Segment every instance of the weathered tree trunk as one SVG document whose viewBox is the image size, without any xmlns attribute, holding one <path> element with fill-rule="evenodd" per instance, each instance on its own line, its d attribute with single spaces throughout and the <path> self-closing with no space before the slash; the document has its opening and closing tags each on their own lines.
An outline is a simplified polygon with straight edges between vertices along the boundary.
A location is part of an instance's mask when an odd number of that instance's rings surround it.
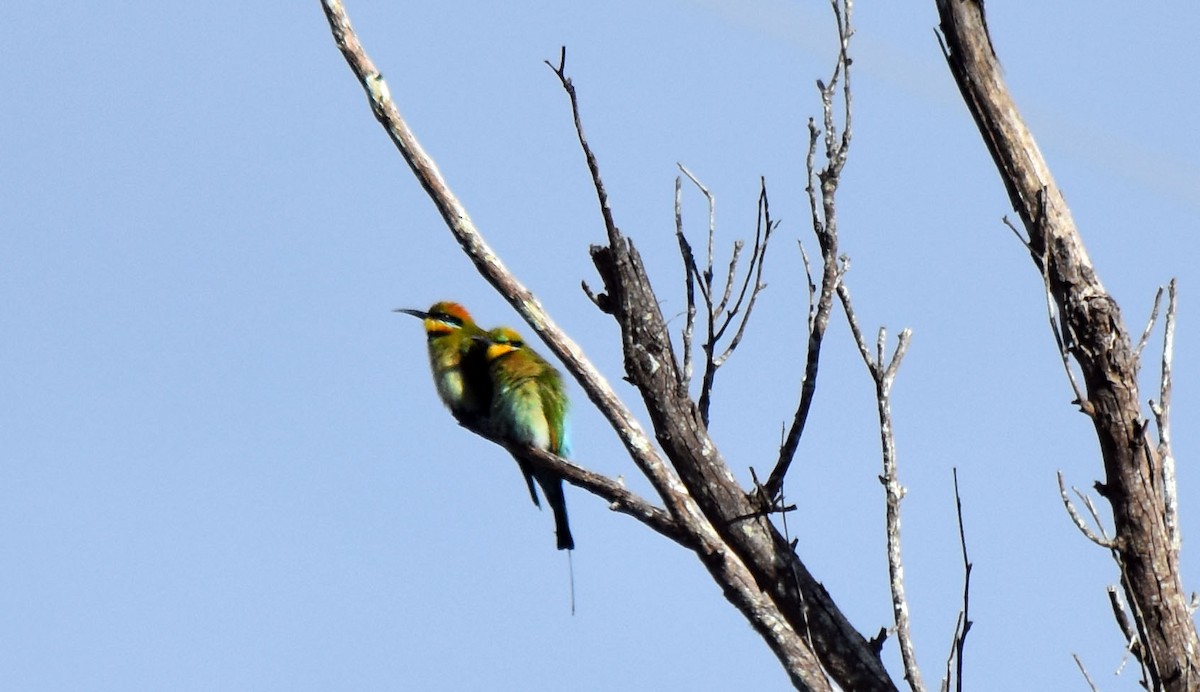
<svg viewBox="0 0 1200 692">
<path fill-rule="evenodd" d="M 1154 688 L 1172 691 L 1200 689 L 1200 641 L 1181 586 L 1178 555 L 1168 527 L 1161 458 L 1147 433 L 1148 423 L 1141 413 L 1137 379 L 1139 363 L 1115 300 L 1105 291 L 1093 267 L 1063 197 L 1007 89 L 987 29 L 981 0 L 937 0 L 947 62 L 1028 234 L 1028 245 L 1033 259 L 1043 273 L 1063 324 L 1064 345 L 1080 366 L 1087 398 L 1079 403 L 1081 410 L 1092 418 L 1100 445 L 1107 479 L 1096 488 L 1111 503 L 1115 529 L 1113 548 L 1121 569 L 1121 583 L 1139 625 L 1140 657 Z"/>
<path fill-rule="evenodd" d="M 606 291 L 604 302 L 621 326 L 627 378 L 640 390 L 653 423 L 657 439 L 693 498 L 728 546 L 738 555 L 793 628 L 808 638 L 822 665 L 843 689 L 866 691 L 897 689 L 879 658 L 879 651 L 851 626 L 822 585 L 812 576 L 789 544 L 735 481 L 710 437 L 680 375 L 664 318 L 637 251 L 615 228 L 610 228 L 611 245 L 592 248 L 593 259 L 603 279 Z"/>
</svg>

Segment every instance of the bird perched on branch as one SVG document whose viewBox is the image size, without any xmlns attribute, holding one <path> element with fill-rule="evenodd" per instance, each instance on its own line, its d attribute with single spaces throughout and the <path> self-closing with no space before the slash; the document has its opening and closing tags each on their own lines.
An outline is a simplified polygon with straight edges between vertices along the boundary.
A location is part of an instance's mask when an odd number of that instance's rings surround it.
<svg viewBox="0 0 1200 692">
<path fill-rule="evenodd" d="M 428 311 L 401 309 L 394 311 L 421 318 L 427 338 L 430 363 L 436 389 L 440 398 L 462 425 L 478 432 L 486 429 L 486 421 L 491 405 L 491 386 L 485 354 L 487 344 L 479 339 L 486 333 L 476 325 L 468 311 L 460 304 L 448 301 L 436 302 Z"/>
<path fill-rule="evenodd" d="M 402 308 L 397 311 L 423 320 L 430 356 L 430 367 L 438 396 L 462 426 L 489 439 L 508 436 L 518 441 L 527 441 L 493 427 L 491 419 L 493 404 L 492 376 L 488 367 L 487 351 L 488 345 L 487 333 L 477 325 L 465 308 L 452 301 L 439 301 L 427 310 Z M 540 507 L 537 490 L 534 486 L 534 477 L 527 464 L 517 459 L 533 504 Z M 561 480 L 556 491 L 544 491 L 552 507 L 562 506 L 565 526 L 565 507 Z M 571 545 L 569 528 L 559 534 L 565 535 Z M 557 509 L 553 516 L 560 516 Z"/>
<path fill-rule="evenodd" d="M 491 389 L 491 403 L 488 420 L 491 430 L 499 436 L 543 450 L 564 458 L 570 455 L 568 420 L 568 402 L 562 377 L 552 365 L 526 345 L 518 332 L 506 327 L 499 327 L 475 338 L 486 345 L 485 356 Z M 532 480 L 536 480 L 553 512 L 556 526 L 558 550 L 573 550 L 574 542 L 569 528 L 562 477 L 547 471 L 532 469 L 518 458 L 518 462 L 528 484 L 535 504 L 541 506 L 533 490 Z"/>
</svg>

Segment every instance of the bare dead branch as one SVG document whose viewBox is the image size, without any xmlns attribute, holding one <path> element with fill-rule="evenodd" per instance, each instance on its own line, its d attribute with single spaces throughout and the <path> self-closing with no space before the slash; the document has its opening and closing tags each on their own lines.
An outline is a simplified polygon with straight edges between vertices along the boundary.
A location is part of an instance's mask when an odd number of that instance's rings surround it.
<svg viewBox="0 0 1200 692">
<path fill-rule="evenodd" d="M 1164 330 L 1164 338 L 1161 362 L 1159 401 L 1149 403 L 1155 418 L 1158 437 L 1157 453 L 1161 460 L 1162 476 L 1163 518 L 1170 540 L 1172 551 L 1178 556 L 1181 544 L 1181 537 L 1179 528 L 1176 466 L 1171 442 L 1170 421 L 1170 411 L 1172 387 L 1172 369 L 1177 303 L 1176 280 L 1172 279 L 1168 285 L 1168 299 Z"/>
<path fill-rule="evenodd" d="M 815 315 L 810 311 L 805 367 L 801 383 L 800 400 L 776 462 L 765 486 L 768 501 L 781 493 L 786 475 L 795 457 L 810 411 L 816 388 L 821 347 L 833 303 L 833 296 L 842 277 L 838 267 L 838 252 L 836 196 L 841 174 L 847 160 L 852 135 L 849 43 L 853 33 L 851 20 L 853 5 L 850 0 L 831 0 L 838 32 L 839 48 L 832 75 L 828 83 L 818 80 L 817 85 L 822 104 L 822 129 L 818 128 L 813 117 L 808 120 L 809 146 L 806 156 L 808 183 L 806 187 L 813 228 L 821 250 L 822 264 L 822 282 Z M 840 78 L 842 85 L 842 135 L 838 138 L 834 112 L 834 97 Z M 826 162 L 819 172 L 815 166 L 816 144 L 823 130 Z M 819 182 L 820 200 L 815 183 Z"/>
<path fill-rule="evenodd" d="M 1009 91 L 985 23 L 982 0 L 936 0 L 946 61 L 1028 235 L 1030 254 L 1043 274 L 1062 324 L 1063 346 L 1079 367 L 1088 398 L 1076 394 L 1082 409 L 1092 420 L 1104 463 L 1105 481 L 1097 487 L 1113 509 L 1115 556 L 1121 564 L 1121 581 L 1146 649 L 1142 658 L 1153 686 L 1172 692 L 1185 692 L 1200 683 L 1200 640 L 1183 591 L 1174 539 L 1165 524 L 1161 461 L 1144 442 L 1145 429 L 1137 380 L 1139 362 L 1116 302 L 1103 286 L 1087 252 L 1062 193 Z"/>
<path fill-rule="evenodd" d="M 1090 406 L 1076 377 L 1070 362 L 1070 346 L 1073 342 L 1067 331 L 1067 327 L 1058 321 L 1058 308 L 1055 302 L 1050 276 L 1048 272 L 1049 260 L 1044 254 L 1036 264 L 1042 276 L 1044 289 L 1044 295 L 1048 318 L 1062 364 L 1075 396 L 1074 403 L 1078 405 L 1084 413 L 1088 413 Z M 1031 252 L 1033 248 L 1027 245 Z"/>
<path fill-rule="evenodd" d="M 693 173 L 680 163 L 676 163 L 678 167 L 700 191 L 707 201 L 709 213 L 706 268 L 701 274 L 700 284 L 711 307 L 713 272 L 714 253 L 713 246 L 715 234 L 715 197 L 711 192 Z"/>
<path fill-rule="evenodd" d="M 1089 687 L 1092 692 L 1100 692 L 1092 680 L 1085 667 L 1078 655 L 1073 653 L 1072 656 Z"/>
<path fill-rule="evenodd" d="M 705 340 L 701 347 L 705 354 L 704 370 L 702 374 L 698 404 L 703 419 L 707 426 L 711 397 L 711 392 L 715 379 L 716 367 L 712 361 L 716 349 L 714 336 L 716 329 L 715 324 L 718 314 L 723 308 L 714 305 L 713 288 L 713 249 L 715 233 L 715 196 L 693 173 L 680 163 L 676 163 L 678 167 L 701 192 L 708 202 L 709 214 L 708 239 L 708 253 L 705 269 L 701 272 L 700 289 L 705 308 Z M 724 294 L 721 303 L 722 307 L 728 298 L 731 291 L 737 259 L 741 249 L 740 244 L 735 244 Z"/>
<path fill-rule="evenodd" d="M 749 293 L 751 307 L 758 294 L 766 287 L 761 280 L 763 264 L 768 243 L 775 225 L 770 219 L 769 204 L 766 188 L 765 178 L 760 178 L 760 193 L 757 206 L 755 240 L 747 270 L 743 278 L 736 301 L 731 308 L 727 308 L 730 289 L 735 280 L 736 256 L 744 246 L 741 240 L 735 246 L 735 260 L 731 264 L 726 290 L 726 296 L 719 307 L 718 313 L 723 313 L 722 323 L 716 334 L 717 339 L 721 338 L 739 313 L 746 300 L 752 278 L 755 282 L 754 289 Z M 739 332 L 744 330 L 750 310 L 746 310 L 745 317 L 740 323 Z M 734 346 L 727 351 L 732 352 Z"/>
<path fill-rule="evenodd" d="M 713 298 L 713 269 L 711 251 L 715 234 L 715 196 L 690 170 L 681 164 L 676 165 L 706 198 L 709 208 L 709 262 L 703 271 L 695 267 L 694 254 L 690 260 L 685 257 L 685 264 L 691 263 L 693 275 L 699 274 L 701 298 L 704 302 L 706 335 L 701 349 L 706 355 L 698 398 L 698 406 L 703 422 L 708 425 L 712 391 L 717 370 L 726 362 L 740 344 L 758 295 L 766 287 L 762 280 L 762 271 L 769 240 L 774 225 L 770 220 L 764 179 L 761 185 L 755 241 L 736 299 L 733 294 L 737 279 L 737 270 L 745 245 L 740 239 L 734 243 L 727 269 L 720 299 Z M 684 332 L 684 378 L 690 383 L 691 371 L 692 337 L 690 321 Z M 736 320 L 736 332 L 718 355 L 719 343 Z M 677 211 L 677 231 L 681 244 L 686 244 L 682 229 L 681 213 Z M 690 243 L 683 254 L 690 255 Z M 695 303 L 689 302 L 689 310 Z M 755 287 L 749 288 L 752 280 Z"/>
<path fill-rule="evenodd" d="M 760 180 L 759 214 L 754 246 L 737 302 L 727 314 L 726 327 L 740 312 L 742 316 L 734 335 L 723 353 L 714 360 L 717 367 L 725 363 L 741 342 L 752 313 L 758 295 L 767 287 L 762 281 L 762 276 L 768 244 L 773 230 L 778 223 L 771 221 L 765 179 Z M 745 310 L 741 312 L 742 307 L 743 301 L 747 294 L 747 287 L 753 275 L 754 287 L 750 292 L 748 301 L 745 305 Z M 718 339 L 726 331 L 724 326 L 718 335 Z"/>
<path fill-rule="evenodd" d="M 739 609 L 780 660 L 798 690 L 831 690 L 823 666 L 840 681 L 861 689 L 886 689 L 890 683 L 877 658 L 866 657 L 841 613 L 798 561 L 787 566 L 807 578 L 798 588 L 807 595 L 809 609 L 822 619 L 814 641 L 824 645 L 820 651 L 824 658 L 818 659 L 808 639 L 798 634 L 797 626 L 807 627 L 795 591 L 782 598 L 777 588 L 791 589 L 775 573 L 785 561 L 776 560 L 777 535 L 770 523 L 759 518 L 737 522 L 737 531 L 730 526 L 734 517 L 747 516 L 748 500 L 733 480 L 706 431 L 694 426 L 697 411 L 680 382 L 682 378 L 659 305 L 634 244 L 619 232 L 610 213 L 604 215 L 610 244 L 591 248 L 592 259 L 604 282 L 606 299 L 621 329 L 627 378 L 641 393 L 663 448 L 678 470 L 686 495 L 664 499 L 673 516 L 699 539 L 694 552 L 722 587 L 724 595 Z M 562 62 L 555 71 L 571 100 L 577 135 L 599 196 L 604 188 L 596 159 L 583 133 L 575 91 Z M 606 197 L 602 197 L 601 209 L 607 209 Z"/>
<path fill-rule="evenodd" d="M 854 33 L 851 23 L 853 4 L 852 0 L 830 0 L 837 24 L 839 43 L 839 57 L 838 64 L 843 67 L 842 91 L 843 117 L 843 128 L 840 146 L 837 150 L 838 168 L 839 173 L 846 160 L 852 135 L 852 109 L 851 72 L 850 67 L 852 62 L 848 52 L 850 40 Z M 831 85 L 837 81 L 835 67 L 835 77 L 831 81 Z"/>
<path fill-rule="evenodd" d="M 713 310 L 714 317 L 721 315 L 725 312 L 729 303 L 736 280 L 736 275 L 737 265 L 742 251 L 744 247 L 744 241 L 738 240 L 734 242 L 729 264 L 727 271 L 722 297 Z M 722 327 L 717 328 L 715 337 L 719 339 L 725 325 L 729 324 L 726 319 Z"/>
<path fill-rule="evenodd" d="M 803 266 L 805 271 L 807 292 L 807 304 L 808 306 L 806 323 L 808 332 L 813 331 L 816 314 L 816 306 L 815 302 L 817 287 L 814 282 L 810 260 L 802 242 L 797 238 L 797 243 L 801 256 Z"/>
<path fill-rule="evenodd" d="M 895 689 L 877 654 L 851 625 L 768 520 L 747 513 L 753 508 L 699 422 L 693 404 L 682 387 L 668 332 L 636 249 L 616 228 L 595 158 L 581 128 L 575 89 L 565 74 L 565 51 L 554 71 L 570 98 L 578 136 L 592 176 L 608 236 L 608 245 L 591 249 L 606 289 L 594 301 L 620 322 L 628 379 L 639 388 L 658 433 L 658 440 L 679 471 L 678 477 L 667 468 L 640 426 L 575 345 L 555 325 L 531 294 L 511 276 L 483 241 L 467 214 L 400 117 L 382 78 L 366 56 L 339 0 L 322 0 L 337 45 L 368 94 L 372 108 L 444 218 L 449 229 L 482 274 L 508 300 L 551 348 L 616 430 L 634 460 L 661 496 L 671 518 L 694 539 L 694 551 L 728 597 L 776 653 L 798 690 L 830 690 L 826 669 L 843 689 L 886 690 Z M 821 652 L 819 662 L 808 640 Z"/>
<path fill-rule="evenodd" d="M 949 689 L 950 680 L 954 680 L 954 692 L 963 692 L 963 664 L 966 638 L 973 624 L 969 614 L 971 574 L 974 568 L 968 557 L 962 510 L 962 503 L 958 485 L 957 468 L 952 469 L 953 477 L 957 520 L 964 573 L 962 607 L 956 620 L 956 624 L 951 644 L 951 651 L 947 661 L 946 678 L 942 686 L 943 691 Z M 950 666 L 953 660 L 953 672 Z"/>
<path fill-rule="evenodd" d="M 1026 239 L 1018 230 L 1008 217 L 1007 215 L 1002 217 L 1002 221 L 1012 232 L 1017 239 L 1027 251 L 1032 252 L 1029 243 Z M 939 41 L 940 39 L 940 35 L 938 35 Z"/>
<path fill-rule="evenodd" d="M 885 511 L 887 554 L 890 586 L 897 640 L 905 672 L 905 678 L 913 692 L 923 692 L 924 686 L 916 659 L 910 624 L 908 604 L 905 591 L 900 532 L 901 526 L 901 502 L 907 491 L 899 482 L 894 435 L 890 404 L 890 392 L 900 364 L 911 341 L 911 330 L 905 329 L 900 332 L 895 350 L 890 359 L 886 358 L 886 329 L 879 329 L 874 360 L 859 327 L 845 283 L 838 285 L 838 294 L 864 362 L 875 383 L 883 462 L 883 472 L 879 479 L 885 489 Z"/>
<path fill-rule="evenodd" d="M 573 462 L 540 449 L 506 440 L 492 439 L 504 447 L 517 459 L 527 463 L 530 467 L 548 470 L 560 476 L 568 482 L 608 501 L 610 510 L 634 517 L 654 530 L 686 548 L 694 549 L 696 545 L 694 537 L 687 531 L 665 510 L 652 504 L 629 490 L 619 481 L 591 471 Z"/>
<path fill-rule="evenodd" d="M 816 150 L 821 131 L 816 125 L 816 121 L 813 117 L 809 117 L 807 123 L 809 141 L 805 159 L 807 176 L 805 191 L 809 202 L 811 222 L 815 234 L 819 235 L 824 232 L 824 224 L 820 212 L 821 207 L 818 200 L 816 183 L 818 173 L 815 163 Z M 819 81 L 818 90 L 823 86 Z"/>
<path fill-rule="evenodd" d="M 677 176 L 675 182 L 675 211 L 676 235 L 685 271 L 686 314 L 684 326 L 681 331 L 683 351 L 682 386 L 689 387 L 693 374 L 692 344 L 696 317 L 695 286 L 697 279 L 697 269 L 693 250 L 683 231 L 681 179 Z"/>
<path fill-rule="evenodd" d="M 1074 486 L 1072 489 L 1078 498 L 1083 502 L 1089 513 L 1092 519 L 1101 532 L 1101 537 L 1107 540 L 1111 540 L 1103 527 L 1103 523 L 1099 512 L 1090 496 L 1087 495 Z"/>
<path fill-rule="evenodd" d="M 1087 525 L 1072 503 L 1066 489 L 1063 473 L 1058 470 L 1057 475 L 1060 492 L 1060 498 L 1068 514 L 1079 531 L 1086 537 L 1094 543 L 1107 549 L 1111 549 L 1115 547 L 1106 535 L 1103 539 L 1094 533 Z M 1100 525 L 1100 532 L 1105 531 Z"/>
<path fill-rule="evenodd" d="M 557 67 L 548 61 L 544 63 L 552 69 L 569 97 L 576 132 L 584 152 L 587 164 L 595 189 L 601 213 L 610 242 L 617 237 L 618 231 L 612 215 L 607 193 L 599 174 L 598 164 L 593 153 L 584 136 L 578 103 L 578 98 L 572 81 L 568 78 L 565 72 L 565 65 L 566 47 L 562 46 L 559 63 Z"/>
<path fill-rule="evenodd" d="M 954 667 L 957 651 L 953 643 L 957 641 L 964 624 L 964 618 L 961 610 L 956 618 L 954 633 L 952 639 L 952 644 L 945 663 L 945 673 L 940 686 L 940 692 L 950 692 L 951 688 L 951 683 L 954 679 Z M 955 692 L 961 692 L 956 689 Z"/>
<path fill-rule="evenodd" d="M 822 585 L 808 571 L 791 546 L 767 518 L 760 513 L 734 479 L 702 421 L 696 404 L 678 384 L 678 365 L 672 351 L 669 331 L 637 250 L 629 240 L 620 237 L 616 243 L 592 248 L 593 259 L 615 308 L 613 314 L 621 328 L 627 380 L 638 389 L 657 433 L 657 439 L 687 488 L 726 545 L 719 556 L 696 551 L 707 566 L 712 560 L 735 555 L 751 570 L 760 589 L 779 607 L 790 629 L 813 644 L 803 650 L 819 654 L 821 665 L 842 689 L 869 690 L 892 690 L 896 688 L 869 642 L 850 625 Z M 815 685 L 820 667 L 808 677 L 793 674 L 793 683 Z"/>
<path fill-rule="evenodd" d="M 875 383 L 884 468 L 880 480 L 885 489 L 887 549 L 889 576 L 897 638 L 905 671 L 905 677 L 914 692 L 924 689 L 915 655 L 910 629 L 908 607 L 904 586 L 900 534 L 900 505 L 906 491 L 899 481 L 896 463 L 896 453 L 890 406 L 890 391 L 900 364 L 911 340 L 911 330 L 905 329 L 900 333 L 896 349 L 890 359 L 886 359 L 886 330 L 881 328 L 878 333 L 875 357 L 871 357 L 869 349 L 860 329 L 851 301 L 848 288 L 843 284 L 838 285 L 838 294 L 863 360 Z"/>
<path fill-rule="evenodd" d="M 1160 286 L 1157 290 L 1154 299 L 1151 314 L 1146 326 L 1138 343 L 1134 350 L 1134 358 L 1139 359 L 1146 345 L 1157 319 L 1159 312 L 1161 300 L 1163 293 L 1163 287 Z"/>
<path fill-rule="evenodd" d="M 850 305 L 850 309 L 844 309 L 854 342 L 859 350 L 861 356 L 871 372 L 873 378 L 875 375 L 875 363 L 868 348 L 856 316 L 852 308 L 849 288 L 844 284 L 840 284 L 836 290 L 844 308 Z"/>
<path fill-rule="evenodd" d="M 1106 590 L 1112 611 L 1119 628 L 1126 640 L 1128 649 L 1134 654 L 1134 648 L 1139 645 L 1139 637 L 1130 619 L 1120 595 L 1119 590 L 1114 586 L 1109 586 Z M 1140 653 L 1135 653 L 1136 657 L 1140 658 Z"/>
</svg>

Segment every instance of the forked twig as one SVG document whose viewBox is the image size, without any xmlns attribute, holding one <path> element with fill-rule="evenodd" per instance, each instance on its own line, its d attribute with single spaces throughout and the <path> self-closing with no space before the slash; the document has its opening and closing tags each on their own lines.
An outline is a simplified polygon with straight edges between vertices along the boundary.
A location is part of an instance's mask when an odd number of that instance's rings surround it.
<svg viewBox="0 0 1200 692">
<path fill-rule="evenodd" d="M 708 241 L 709 255 L 704 269 L 698 267 L 690 245 L 683 234 L 677 178 L 676 230 L 686 270 L 689 321 L 685 324 L 683 336 L 685 379 L 690 383 L 691 375 L 694 304 L 693 286 L 698 286 L 705 310 L 705 339 L 701 346 L 705 359 L 697 405 L 703 422 L 707 425 L 710 417 L 711 398 L 716 372 L 729 358 L 741 343 L 759 293 L 766 288 L 762 276 L 769 241 L 776 224 L 770 218 L 765 179 L 761 182 L 755 240 L 740 287 L 734 298 L 738 266 L 745 245 L 741 240 L 734 242 L 720 298 L 715 298 L 712 248 L 715 235 L 715 196 L 685 165 L 677 164 L 682 173 L 697 187 L 707 200 L 709 213 Z M 718 347 L 730 327 L 736 327 L 733 335 L 719 354 Z"/>
<path fill-rule="evenodd" d="M 1097 535 L 1088 526 L 1076 509 L 1067 492 L 1063 472 L 1058 470 L 1057 476 L 1060 493 L 1060 498 L 1068 514 L 1079 531 L 1092 542 L 1106 549 L 1113 549 L 1114 545 L 1105 532 L 1102 525 L 1100 525 L 1095 509 L 1088 498 L 1075 489 L 1076 493 L 1083 499 L 1091 512 L 1103 537 Z"/>
<path fill-rule="evenodd" d="M 886 357 L 886 329 L 879 330 L 873 357 L 859 327 L 851 302 L 848 287 L 840 283 L 837 292 L 864 362 L 875 383 L 883 462 L 883 472 L 879 479 L 885 489 L 885 515 L 889 580 L 897 639 L 906 679 L 912 692 L 923 692 L 924 686 L 916 658 L 909 617 L 909 608 L 905 591 L 903 565 L 901 551 L 901 503 L 907 491 L 899 482 L 895 442 L 890 403 L 890 392 L 899 367 L 911 341 L 911 330 L 905 329 L 900 332 L 895 349 L 890 358 Z"/>
</svg>

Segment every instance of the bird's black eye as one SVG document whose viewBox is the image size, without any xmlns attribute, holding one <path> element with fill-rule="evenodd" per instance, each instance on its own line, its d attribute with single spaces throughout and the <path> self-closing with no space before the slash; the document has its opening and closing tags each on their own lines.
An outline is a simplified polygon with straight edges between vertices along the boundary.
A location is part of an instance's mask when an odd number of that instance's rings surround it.
<svg viewBox="0 0 1200 692">
<path fill-rule="evenodd" d="M 440 321 L 453 326 L 460 327 L 462 326 L 462 321 L 459 317 L 443 312 L 430 313 L 430 317 L 438 321 Z"/>
<path fill-rule="evenodd" d="M 519 340 L 509 341 L 509 345 L 515 348 L 522 348 L 524 345 L 523 341 Z"/>
</svg>

